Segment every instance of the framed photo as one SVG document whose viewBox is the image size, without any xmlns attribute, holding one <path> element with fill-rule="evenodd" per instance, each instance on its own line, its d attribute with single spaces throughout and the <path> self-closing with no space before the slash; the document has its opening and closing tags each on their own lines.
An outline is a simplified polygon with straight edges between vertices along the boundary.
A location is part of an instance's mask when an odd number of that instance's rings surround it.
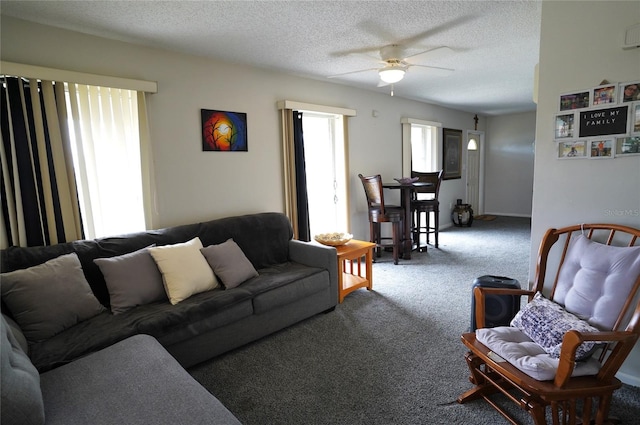
<svg viewBox="0 0 640 425">
<path fill-rule="evenodd" d="M 572 110 L 585 108 L 591 106 L 590 99 L 590 91 L 588 90 L 572 93 L 562 94 L 560 98 L 559 112 L 560 111 Z"/>
<path fill-rule="evenodd" d="M 247 117 L 246 113 L 201 109 L 202 141 L 202 151 L 248 151 L 247 138 Z"/>
<path fill-rule="evenodd" d="M 602 159 L 613 158 L 614 154 L 614 139 L 603 138 L 601 139 L 594 139 L 589 141 L 589 157 L 593 159 Z"/>
<path fill-rule="evenodd" d="M 558 159 L 583 159 L 587 157 L 586 141 L 581 140 L 579 141 L 562 141 L 558 143 Z"/>
<path fill-rule="evenodd" d="M 619 102 L 622 103 L 640 101 L 640 81 L 629 82 L 621 83 L 619 87 L 620 97 Z"/>
<path fill-rule="evenodd" d="M 592 89 L 592 106 L 604 106 L 617 103 L 617 99 L 616 94 L 617 84 L 607 84 L 605 85 L 598 86 Z"/>
<path fill-rule="evenodd" d="M 555 116 L 555 120 L 554 125 L 555 130 L 554 132 L 556 140 L 568 139 L 572 139 L 578 136 L 577 135 L 575 130 L 576 118 L 576 113 L 563 113 Z"/>
<path fill-rule="evenodd" d="M 630 131 L 631 135 L 640 135 L 640 101 L 635 103 L 631 104 L 630 110 L 630 120 L 631 124 L 630 127 Z"/>
<path fill-rule="evenodd" d="M 636 136 L 634 137 L 624 137 L 616 139 L 616 145 L 615 156 L 640 155 L 640 137 Z"/>
<path fill-rule="evenodd" d="M 443 128 L 443 176 L 443 180 L 453 179 L 457 179 L 461 178 L 462 150 L 462 130 L 459 130 Z"/>
</svg>

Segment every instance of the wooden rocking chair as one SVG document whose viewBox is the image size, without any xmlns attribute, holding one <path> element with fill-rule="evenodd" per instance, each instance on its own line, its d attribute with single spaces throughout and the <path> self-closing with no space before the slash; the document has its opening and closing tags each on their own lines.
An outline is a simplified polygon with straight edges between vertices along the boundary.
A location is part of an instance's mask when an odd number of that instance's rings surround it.
<svg viewBox="0 0 640 425">
<path fill-rule="evenodd" d="M 546 424 L 549 416 L 553 424 L 601 424 L 616 423 L 608 416 L 613 392 L 622 385 L 615 375 L 632 349 L 640 334 L 640 245 L 640 229 L 611 224 L 584 224 L 547 231 L 541 242 L 534 281 L 530 290 L 475 287 L 474 292 L 477 332 L 462 334 L 462 341 L 469 350 L 466 360 L 471 373 L 469 380 L 476 386 L 458 397 L 459 404 L 483 398 L 512 424 L 519 424 L 490 395 L 500 392 L 530 414 L 535 424 Z M 529 301 L 508 327 L 484 328 L 485 295 L 528 295 Z M 543 317 L 553 311 L 566 316 L 568 311 L 585 322 L 578 326 Z M 546 340 L 554 333 L 561 338 L 555 347 Z"/>
</svg>

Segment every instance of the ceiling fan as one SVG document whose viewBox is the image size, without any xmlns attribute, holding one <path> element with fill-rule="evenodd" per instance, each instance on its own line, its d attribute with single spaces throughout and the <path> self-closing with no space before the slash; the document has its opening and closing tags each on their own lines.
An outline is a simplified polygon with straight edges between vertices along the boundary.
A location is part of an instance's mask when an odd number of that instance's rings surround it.
<svg viewBox="0 0 640 425">
<path fill-rule="evenodd" d="M 343 73 L 329 76 L 328 78 L 336 78 L 352 74 L 372 71 L 376 70 L 380 78 L 380 82 L 378 87 L 396 83 L 402 80 L 409 68 L 414 67 L 427 68 L 431 70 L 432 75 L 436 75 L 443 76 L 448 75 L 454 71 L 453 69 L 426 65 L 420 63 L 442 57 L 453 52 L 451 48 L 444 46 L 437 47 L 408 56 L 403 55 L 405 50 L 403 46 L 398 44 L 391 44 L 382 47 L 379 51 L 380 58 L 379 62 L 382 66 Z"/>
</svg>

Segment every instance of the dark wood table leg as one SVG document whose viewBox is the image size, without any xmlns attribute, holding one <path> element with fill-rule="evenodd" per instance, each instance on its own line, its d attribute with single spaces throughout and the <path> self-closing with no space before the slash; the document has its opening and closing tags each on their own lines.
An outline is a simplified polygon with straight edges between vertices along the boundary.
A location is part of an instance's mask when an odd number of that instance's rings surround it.
<svg viewBox="0 0 640 425">
<path fill-rule="evenodd" d="M 412 244 L 411 227 L 411 198 L 412 186 L 402 187 L 401 191 L 402 193 L 402 205 L 405 210 L 404 229 L 404 240 L 403 259 L 411 259 Z"/>
</svg>

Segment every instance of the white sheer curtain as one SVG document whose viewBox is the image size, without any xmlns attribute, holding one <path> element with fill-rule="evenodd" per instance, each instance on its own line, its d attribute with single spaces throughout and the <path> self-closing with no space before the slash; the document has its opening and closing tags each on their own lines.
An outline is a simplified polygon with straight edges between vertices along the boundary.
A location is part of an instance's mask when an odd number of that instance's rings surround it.
<svg viewBox="0 0 640 425">
<path fill-rule="evenodd" d="M 74 148 L 73 156 L 85 237 L 92 238 L 145 230 L 145 201 L 150 202 L 148 196 L 143 198 L 143 184 L 149 184 L 148 175 L 143 179 L 141 164 L 141 145 L 138 113 L 143 114 L 142 124 L 146 127 L 146 113 L 143 102 L 139 105 L 137 91 L 69 83 L 67 100 L 70 112 L 69 127 Z"/>
</svg>

